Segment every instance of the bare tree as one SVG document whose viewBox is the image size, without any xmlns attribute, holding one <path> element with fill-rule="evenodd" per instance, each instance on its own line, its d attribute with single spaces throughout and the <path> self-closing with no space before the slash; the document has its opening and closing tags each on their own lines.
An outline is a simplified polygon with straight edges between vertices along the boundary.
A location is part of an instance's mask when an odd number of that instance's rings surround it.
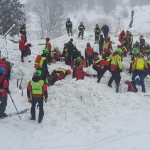
<svg viewBox="0 0 150 150">
<path fill-rule="evenodd" d="M 65 21 L 64 13 L 64 9 L 60 0 L 54 1 L 56 0 L 34 0 L 36 1 L 36 5 L 34 7 L 34 11 L 37 15 L 39 18 L 40 25 L 41 31 L 41 37 L 51 35 L 51 37 L 53 37 L 60 36 L 62 31 L 63 31 L 62 28 L 64 25 L 64 19 Z"/>
</svg>

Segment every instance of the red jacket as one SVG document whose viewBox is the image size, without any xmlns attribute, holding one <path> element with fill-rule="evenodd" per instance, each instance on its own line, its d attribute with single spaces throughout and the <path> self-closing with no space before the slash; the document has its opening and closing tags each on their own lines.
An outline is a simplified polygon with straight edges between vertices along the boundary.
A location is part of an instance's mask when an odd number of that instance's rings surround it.
<svg viewBox="0 0 150 150">
<path fill-rule="evenodd" d="M 24 43 L 26 43 L 24 39 L 21 39 L 19 42 L 19 49 L 20 51 L 24 51 L 26 49 L 27 45 Z"/>
<path fill-rule="evenodd" d="M 7 74 L 10 68 L 9 67 L 6 61 L 4 60 L 0 60 L 0 67 L 4 67 L 5 69 L 6 74 Z"/>
<path fill-rule="evenodd" d="M 9 85 L 8 81 L 6 80 L 4 75 L 1 75 L 0 78 L 0 97 L 3 96 L 7 96 L 7 93 L 9 92 L 7 92 Z"/>
<path fill-rule="evenodd" d="M 77 70 L 75 74 L 75 76 L 77 80 L 81 80 L 84 79 L 84 76 L 90 77 L 92 76 L 81 69 L 79 70 Z"/>
<path fill-rule="evenodd" d="M 92 56 L 94 51 L 92 47 L 90 46 L 89 46 L 85 48 L 85 54 L 87 57 L 91 57 Z"/>
<path fill-rule="evenodd" d="M 47 51 L 51 51 L 52 47 L 50 42 L 48 42 L 45 44 L 45 48 L 49 50 Z"/>
</svg>

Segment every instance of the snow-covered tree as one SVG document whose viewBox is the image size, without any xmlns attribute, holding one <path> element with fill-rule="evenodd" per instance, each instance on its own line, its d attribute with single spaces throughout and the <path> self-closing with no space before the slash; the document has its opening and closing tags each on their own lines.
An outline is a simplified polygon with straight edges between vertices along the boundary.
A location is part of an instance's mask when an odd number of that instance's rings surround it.
<svg viewBox="0 0 150 150">
<path fill-rule="evenodd" d="M 60 36 L 62 31 L 62 27 L 63 27 L 65 23 L 64 22 L 64 8 L 63 8 L 61 0 L 56 0 L 58 1 L 52 0 L 35 0 L 36 2 L 36 4 L 34 8 L 34 12 L 36 13 L 39 18 L 40 25 L 41 29 L 41 36 L 45 36 L 50 35 L 54 37 L 56 36 Z"/>
<path fill-rule="evenodd" d="M 23 11 L 23 7 L 22 3 L 21 5 L 19 0 L 0 0 L 0 27 L 4 28 L 3 29 L 3 33 L 4 33 L 14 24 L 16 25 L 13 29 L 11 33 L 11 35 L 14 35 L 18 33 L 19 31 L 19 25 L 21 21 L 25 19 L 24 13 Z"/>
</svg>

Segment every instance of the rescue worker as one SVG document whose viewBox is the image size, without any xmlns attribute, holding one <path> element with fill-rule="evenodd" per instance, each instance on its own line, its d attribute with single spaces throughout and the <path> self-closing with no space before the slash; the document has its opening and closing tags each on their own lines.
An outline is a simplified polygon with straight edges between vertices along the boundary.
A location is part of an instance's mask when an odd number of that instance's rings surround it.
<svg viewBox="0 0 150 150">
<path fill-rule="evenodd" d="M 112 87 L 112 83 L 114 79 L 115 80 L 116 86 L 116 92 L 117 94 L 119 90 L 119 86 L 121 78 L 120 72 L 121 74 L 122 70 L 122 60 L 121 56 L 122 54 L 122 50 L 121 48 L 117 48 L 115 52 L 110 56 L 110 70 L 112 75 L 109 81 L 108 82 L 108 86 L 111 87 Z"/>
<path fill-rule="evenodd" d="M 5 68 L 1 67 L 0 70 L 0 118 L 7 117 L 7 114 L 5 112 L 7 104 L 7 98 L 8 100 L 7 94 L 11 93 L 9 91 L 9 85 L 8 81 L 5 77 Z"/>
<path fill-rule="evenodd" d="M 133 36 L 134 35 L 130 34 L 132 33 L 127 30 L 126 32 L 126 36 L 125 40 L 123 44 L 124 44 L 124 47 L 125 45 L 128 51 L 129 52 L 133 51 L 132 50 Z"/>
<path fill-rule="evenodd" d="M 103 33 L 105 40 L 107 39 L 109 31 L 109 27 L 105 24 L 101 29 Z"/>
<path fill-rule="evenodd" d="M 123 29 L 119 35 L 119 41 L 121 45 L 124 43 L 126 36 L 126 34 L 124 30 Z"/>
<path fill-rule="evenodd" d="M 51 64 L 51 55 L 52 47 L 50 42 L 50 38 L 47 37 L 46 39 L 45 48 L 45 50 L 46 48 L 49 52 L 47 56 L 48 65 L 49 64 Z"/>
<path fill-rule="evenodd" d="M 24 62 L 24 58 L 27 46 L 28 45 L 24 43 L 26 43 L 25 38 L 25 36 L 23 35 L 19 36 L 21 37 L 21 40 L 19 42 L 19 49 L 21 52 L 21 62 Z"/>
<path fill-rule="evenodd" d="M 143 55 L 145 55 L 145 40 L 143 36 L 144 35 L 140 35 L 140 39 L 139 37 L 140 43 L 140 50 Z"/>
<path fill-rule="evenodd" d="M 101 59 L 97 56 L 99 55 L 95 55 L 93 64 L 93 68 L 97 73 L 97 83 L 100 83 L 100 81 L 104 74 L 107 70 L 110 70 L 110 58 L 106 59 L 108 60 Z"/>
<path fill-rule="evenodd" d="M 88 42 L 86 47 L 85 50 L 85 58 L 88 66 L 90 66 L 93 62 L 93 55 L 94 51 L 89 42 Z"/>
<path fill-rule="evenodd" d="M 68 18 L 66 22 L 66 29 L 69 37 L 71 35 L 72 36 L 73 35 L 72 30 L 72 21 L 71 23 L 70 18 Z"/>
<path fill-rule="evenodd" d="M 78 58 L 74 59 L 74 62 L 72 66 L 73 71 L 72 78 L 75 78 L 76 71 L 80 69 L 81 68 L 83 68 L 82 61 L 81 57 L 77 57 Z"/>
<path fill-rule="evenodd" d="M 150 55 L 148 55 L 147 58 L 147 64 L 148 68 L 145 70 L 144 77 L 147 77 L 145 76 L 150 75 Z"/>
<path fill-rule="evenodd" d="M 64 60 L 66 65 L 70 65 L 70 61 L 67 59 L 69 59 L 68 56 L 68 50 L 67 43 L 64 43 L 64 49 L 63 47 L 62 57 L 64 57 L 63 60 Z"/>
<path fill-rule="evenodd" d="M 32 80 L 30 80 L 27 86 L 27 92 L 28 102 L 31 103 L 31 120 L 36 120 L 36 116 L 35 109 L 37 103 L 38 103 L 39 109 L 38 123 L 41 123 L 44 115 L 43 105 L 43 101 L 47 102 L 48 96 L 47 90 L 47 86 L 41 78 L 42 72 L 40 70 L 36 70 L 33 76 Z"/>
<path fill-rule="evenodd" d="M 37 68 L 37 70 L 41 70 L 42 74 L 42 78 L 45 82 L 46 80 L 46 79 L 49 74 L 48 68 L 47 65 L 47 58 L 46 60 L 48 53 L 49 55 L 49 51 L 46 49 L 44 49 L 43 52 L 44 53 L 40 56 L 42 56 L 39 63 L 39 68 Z"/>
<path fill-rule="evenodd" d="M 85 27 L 82 22 L 81 22 L 78 28 L 79 31 L 78 38 L 81 36 L 82 36 L 81 39 L 83 39 Z"/>
<path fill-rule="evenodd" d="M 108 38 L 104 41 L 103 46 L 102 58 L 105 59 L 111 55 L 113 49 L 112 46 L 112 42 L 110 41 L 110 37 L 106 37 Z"/>
<path fill-rule="evenodd" d="M 23 35 L 24 35 L 25 41 L 26 42 L 27 42 L 26 29 L 26 24 L 24 22 L 20 28 L 20 34 Z"/>
<path fill-rule="evenodd" d="M 0 59 L 0 68 L 3 67 L 4 67 L 5 71 L 5 77 L 9 80 L 10 79 L 11 69 L 13 65 L 13 63 L 10 63 L 10 62 L 5 59 L 7 58 L 4 58 Z"/>
<path fill-rule="evenodd" d="M 80 67 L 76 70 L 75 75 L 76 80 L 83 80 L 85 76 L 89 77 L 93 77 L 89 74 L 87 73 L 83 70 L 83 67 Z"/>
<path fill-rule="evenodd" d="M 95 44 L 98 44 L 99 42 L 100 37 L 101 29 L 100 29 L 98 24 L 96 24 L 96 26 L 94 30 L 95 34 Z"/>
<path fill-rule="evenodd" d="M 103 49 L 103 45 L 105 40 L 104 39 L 103 34 L 100 35 L 99 46 L 99 53 L 101 56 Z"/>
<path fill-rule="evenodd" d="M 136 51 L 135 49 L 135 58 L 132 63 L 132 74 L 133 72 L 132 77 L 132 81 L 137 91 L 139 90 L 136 88 L 136 84 L 135 80 L 136 76 L 139 76 L 142 89 L 142 92 L 146 92 L 144 80 L 144 73 L 146 68 L 147 70 L 147 63 L 145 59 L 141 56 L 140 52 L 141 51 L 137 49 Z"/>
<path fill-rule="evenodd" d="M 51 85 L 53 85 L 56 81 L 64 79 L 67 75 L 71 74 L 71 70 L 67 69 L 67 70 L 63 68 L 57 68 L 55 69 L 54 69 L 50 76 L 51 79 L 50 80 Z"/>
</svg>

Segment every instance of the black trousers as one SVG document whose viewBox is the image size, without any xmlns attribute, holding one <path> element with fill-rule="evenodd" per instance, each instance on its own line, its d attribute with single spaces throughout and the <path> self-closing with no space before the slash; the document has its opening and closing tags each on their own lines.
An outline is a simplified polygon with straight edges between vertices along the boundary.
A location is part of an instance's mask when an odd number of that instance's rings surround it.
<svg viewBox="0 0 150 150">
<path fill-rule="evenodd" d="M 120 72 L 121 71 L 117 70 L 112 72 L 111 71 L 112 75 L 109 81 L 108 80 L 108 85 L 111 85 L 114 79 L 117 86 L 119 86 L 121 78 Z"/>
<path fill-rule="evenodd" d="M 23 51 L 21 51 L 21 58 L 23 61 L 23 59 L 25 55 L 25 50 Z"/>
<path fill-rule="evenodd" d="M 87 56 L 86 59 L 87 65 L 90 66 L 91 66 L 92 63 L 93 65 L 93 56 Z"/>
<path fill-rule="evenodd" d="M 78 37 L 82 36 L 82 39 L 84 35 L 84 31 L 79 31 Z"/>
<path fill-rule="evenodd" d="M 44 115 L 43 104 L 43 97 L 41 98 L 34 98 L 33 96 L 32 101 L 31 112 L 31 116 L 34 121 L 35 119 L 35 108 L 37 103 L 38 103 L 39 109 L 39 120 L 42 120 Z"/>
<path fill-rule="evenodd" d="M 0 96 L 0 117 L 2 117 L 3 116 L 6 109 L 7 103 L 7 96 Z"/>
<path fill-rule="evenodd" d="M 67 29 L 68 36 L 69 35 L 71 34 L 72 36 L 72 29 Z"/>
</svg>

